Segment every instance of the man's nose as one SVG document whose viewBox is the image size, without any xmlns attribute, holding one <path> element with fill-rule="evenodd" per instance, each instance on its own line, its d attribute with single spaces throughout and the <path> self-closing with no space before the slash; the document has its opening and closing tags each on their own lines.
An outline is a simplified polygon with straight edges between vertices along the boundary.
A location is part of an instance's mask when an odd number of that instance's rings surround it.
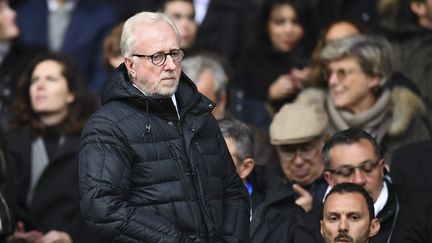
<svg viewBox="0 0 432 243">
<path fill-rule="evenodd" d="M 360 185 L 364 186 L 363 185 L 365 184 L 366 180 L 364 173 L 358 168 L 356 168 L 354 172 L 353 183 Z"/>
<path fill-rule="evenodd" d="M 339 224 L 339 232 L 348 232 L 349 228 L 349 224 L 347 219 L 346 217 L 342 217 Z"/>
<path fill-rule="evenodd" d="M 174 70 L 176 68 L 176 64 L 171 56 L 172 55 L 167 55 L 165 65 L 164 63 L 164 68 L 168 70 Z"/>
<path fill-rule="evenodd" d="M 303 164 L 305 160 L 302 153 L 301 149 L 297 148 L 294 155 L 293 162 L 294 164 L 299 165 Z"/>
</svg>

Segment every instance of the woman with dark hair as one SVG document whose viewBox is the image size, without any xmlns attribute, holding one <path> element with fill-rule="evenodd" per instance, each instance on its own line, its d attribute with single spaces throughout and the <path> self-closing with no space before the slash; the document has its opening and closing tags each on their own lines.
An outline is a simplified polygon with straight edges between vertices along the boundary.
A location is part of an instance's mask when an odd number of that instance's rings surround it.
<svg viewBox="0 0 432 243">
<path fill-rule="evenodd" d="M 17 222 L 17 227 L 11 238 L 17 240 L 22 239 L 32 242 L 60 242 L 64 243 L 73 242 L 97 242 L 89 233 L 80 214 L 79 206 L 78 169 L 78 158 L 80 143 L 80 132 L 89 115 L 94 111 L 98 103 L 94 97 L 85 87 L 79 69 L 63 54 L 51 53 L 39 57 L 32 63 L 24 73 L 18 84 L 16 96 L 12 107 L 13 115 L 11 122 L 11 130 L 7 135 L 7 151 L 10 158 L 6 168 L 6 183 L 8 199 L 13 208 Z"/>
<path fill-rule="evenodd" d="M 269 124 L 263 124 L 260 120 L 264 116 L 269 114 L 259 113 L 260 107 L 262 111 L 266 103 L 269 101 L 276 112 L 285 102 L 290 102 L 302 86 L 302 81 L 305 75 L 303 68 L 307 65 L 311 49 L 313 48 L 315 40 L 315 31 L 312 30 L 313 26 L 313 11 L 312 7 L 308 5 L 308 1 L 298 0 L 273 0 L 266 2 L 259 17 L 255 35 L 250 38 L 251 42 L 247 44 L 243 61 L 237 70 L 237 76 L 235 80 L 240 89 L 244 91 L 245 99 L 246 102 L 244 111 L 253 111 L 253 113 L 245 113 L 242 118 L 247 122 L 266 127 Z M 248 109 L 248 105 L 254 106 Z"/>
</svg>

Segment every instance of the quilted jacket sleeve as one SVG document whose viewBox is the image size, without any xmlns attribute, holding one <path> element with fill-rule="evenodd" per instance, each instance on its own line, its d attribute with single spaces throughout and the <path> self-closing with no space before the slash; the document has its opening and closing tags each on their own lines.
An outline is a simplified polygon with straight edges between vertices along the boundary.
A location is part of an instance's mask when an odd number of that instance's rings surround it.
<svg viewBox="0 0 432 243">
<path fill-rule="evenodd" d="M 178 232 L 174 224 L 148 207 L 137 207 L 125 201 L 131 181 L 132 156 L 121 133 L 121 129 L 111 122 L 103 118 L 93 117 L 88 123 L 83 132 L 81 148 L 79 159 L 79 174 L 81 198 L 81 212 L 88 227 L 100 237 L 105 242 L 184 242 L 182 233 Z"/>
<path fill-rule="evenodd" d="M 237 173 L 230 154 L 225 144 L 225 142 L 220 132 L 218 138 L 222 145 L 222 153 L 226 167 L 226 172 L 224 180 L 224 200 L 223 204 L 224 210 L 223 217 L 223 236 L 226 241 L 231 242 L 249 242 L 250 205 L 249 194 L 248 196 L 247 190 Z"/>
</svg>

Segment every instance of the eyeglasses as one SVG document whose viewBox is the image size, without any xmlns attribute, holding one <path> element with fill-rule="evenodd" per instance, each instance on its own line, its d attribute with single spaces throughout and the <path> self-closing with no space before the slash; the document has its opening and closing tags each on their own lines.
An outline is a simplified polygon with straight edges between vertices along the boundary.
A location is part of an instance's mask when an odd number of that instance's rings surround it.
<svg viewBox="0 0 432 243">
<path fill-rule="evenodd" d="M 131 55 L 141 58 L 149 58 L 154 65 L 158 66 L 162 66 L 166 61 L 167 56 L 170 55 L 173 60 L 174 63 L 180 63 L 183 59 L 185 54 L 184 50 L 180 49 L 175 49 L 177 50 L 172 50 L 168 53 L 159 52 L 151 55 L 133 54 Z"/>
<path fill-rule="evenodd" d="M 336 73 L 337 79 L 341 81 L 345 79 L 346 79 L 347 76 L 355 72 L 357 70 L 353 69 L 348 69 L 340 68 L 342 69 L 330 70 L 328 69 L 323 71 L 323 76 L 325 80 L 329 80 L 332 74 L 335 73 Z"/>
<path fill-rule="evenodd" d="M 299 154 L 303 159 L 310 160 L 314 158 L 314 157 L 320 149 L 320 147 L 318 143 L 322 141 L 321 137 L 320 139 L 303 145 L 285 145 L 279 146 L 279 150 L 280 154 L 282 160 L 287 160 L 291 161 L 297 156 L 297 152 L 299 152 Z"/>
<path fill-rule="evenodd" d="M 341 166 L 335 169 L 328 169 L 327 171 L 338 176 L 344 177 L 348 178 L 353 176 L 355 172 L 356 169 L 360 169 L 359 170 L 367 175 L 371 173 L 379 164 L 380 160 L 373 161 L 369 160 L 364 162 L 357 166 L 349 166 L 347 165 Z"/>
</svg>

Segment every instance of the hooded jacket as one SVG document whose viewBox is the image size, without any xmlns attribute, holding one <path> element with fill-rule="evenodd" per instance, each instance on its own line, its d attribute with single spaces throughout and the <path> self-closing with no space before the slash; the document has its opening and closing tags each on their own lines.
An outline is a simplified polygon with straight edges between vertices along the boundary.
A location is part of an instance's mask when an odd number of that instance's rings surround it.
<svg viewBox="0 0 432 243">
<path fill-rule="evenodd" d="M 211 114 L 214 104 L 198 92 L 191 80 L 182 73 L 175 95 L 180 118 L 177 117 L 176 109 L 170 99 L 158 99 L 147 97 L 134 87 L 128 77 L 126 68 L 123 63 L 115 72 L 113 78 L 105 85 L 102 95 L 103 106 L 90 118 L 83 132 L 80 156 L 80 171 L 81 211 L 88 226 L 106 242 L 247 242 L 249 230 L 249 199 L 246 189 L 237 174 L 231 157 L 215 120 Z"/>
</svg>

